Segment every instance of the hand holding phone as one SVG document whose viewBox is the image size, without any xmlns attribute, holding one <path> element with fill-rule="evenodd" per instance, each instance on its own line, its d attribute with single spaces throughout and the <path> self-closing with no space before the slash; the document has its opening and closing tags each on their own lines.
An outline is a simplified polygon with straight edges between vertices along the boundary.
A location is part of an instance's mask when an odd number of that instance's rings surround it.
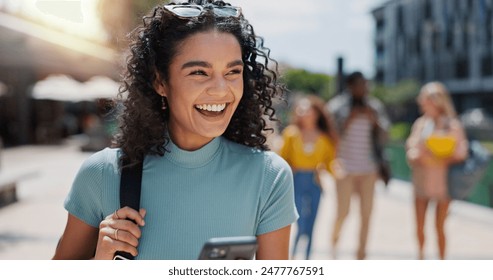
<svg viewBox="0 0 493 280">
<path fill-rule="evenodd" d="M 257 241 L 255 236 L 240 236 L 236 237 L 227 237 L 213 238 L 209 240 L 205 243 L 199 256 L 199 260 L 252 260 L 255 255 L 257 247 Z"/>
</svg>

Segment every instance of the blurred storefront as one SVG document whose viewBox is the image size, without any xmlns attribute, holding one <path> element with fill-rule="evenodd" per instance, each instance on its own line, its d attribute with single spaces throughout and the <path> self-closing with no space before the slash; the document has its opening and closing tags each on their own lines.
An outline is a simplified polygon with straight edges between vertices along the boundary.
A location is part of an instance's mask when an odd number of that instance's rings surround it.
<svg viewBox="0 0 493 280">
<path fill-rule="evenodd" d="M 45 79 L 50 76 L 63 74 L 78 82 L 86 82 L 95 76 L 99 76 L 114 80 L 118 79 L 120 72 L 117 53 L 110 48 L 79 36 L 70 35 L 55 29 L 18 17 L 0 11 L 0 80 L 3 89 L 0 95 L 0 135 L 3 139 L 4 145 L 9 146 L 40 142 L 38 126 L 43 125 L 51 129 L 58 124 L 52 121 L 58 119 L 68 105 L 56 98 L 37 98 L 43 101 L 37 101 L 32 98 L 33 88 L 37 82 Z M 59 92 L 67 91 L 67 97 L 71 89 L 62 85 L 58 88 Z M 78 95 L 82 96 L 89 91 L 81 91 Z M 77 92 L 72 92 L 72 96 L 77 96 Z"/>
</svg>

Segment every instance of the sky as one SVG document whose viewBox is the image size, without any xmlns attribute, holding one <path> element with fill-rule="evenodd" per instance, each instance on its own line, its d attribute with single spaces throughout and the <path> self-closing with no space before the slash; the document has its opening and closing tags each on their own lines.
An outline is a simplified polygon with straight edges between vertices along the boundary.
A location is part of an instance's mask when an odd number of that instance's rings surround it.
<svg viewBox="0 0 493 280">
<path fill-rule="evenodd" d="M 270 48 L 272 57 L 281 62 L 289 64 L 293 67 L 306 69 L 310 71 L 331 74 L 335 74 L 337 69 L 337 57 L 342 56 L 344 60 L 344 68 L 346 72 L 359 70 L 369 77 L 374 75 L 374 48 L 373 44 L 374 24 L 371 14 L 371 10 L 388 1 L 382 0 L 306 0 L 300 1 L 284 0 L 229 0 L 232 4 L 242 7 L 245 16 L 253 26 L 258 36 L 264 37 L 266 46 Z"/>
</svg>

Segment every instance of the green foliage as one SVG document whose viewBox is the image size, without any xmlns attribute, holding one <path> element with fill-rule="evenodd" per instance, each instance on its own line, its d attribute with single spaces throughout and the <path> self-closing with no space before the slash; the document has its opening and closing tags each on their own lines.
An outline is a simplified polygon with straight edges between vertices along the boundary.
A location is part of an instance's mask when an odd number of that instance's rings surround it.
<svg viewBox="0 0 493 280">
<path fill-rule="evenodd" d="M 335 86 L 333 82 L 333 78 L 329 75 L 318 73 L 313 73 L 303 69 L 286 69 L 282 74 L 281 78 L 282 82 L 286 84 L 287 88 L 292 92 L 301 92 L 307 94 L 314 94 L 319 96 L 325 100 L 327 100 L 334 95 L 335 91 Z"/>
<path fill-rule="evenodd" d="M 411 124 L 404 122 L 398 122 L 400 123 L 396 123 L 390 128 L 389 132 L 389 136 L 391 141 L 400 142 L 404 141 L 409 137 L 411 129 Z"/>
<path fill-rule="evenodd" d="M 371 94 L 381 100 L 384 104 L 389 105 L 399 105 L 410 101 L 414 99 L 418 95 L 420 86 L 419 83 L 414 80 L 404 80 L 393 86 L 385 86 L 378 84 L 373 87 Z"/>
</svg>

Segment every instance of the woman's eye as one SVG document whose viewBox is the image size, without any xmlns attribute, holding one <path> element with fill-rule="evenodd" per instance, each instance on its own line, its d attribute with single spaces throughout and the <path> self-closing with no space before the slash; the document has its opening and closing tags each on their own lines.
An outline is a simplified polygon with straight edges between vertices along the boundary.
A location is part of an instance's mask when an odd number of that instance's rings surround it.
<svg viewBox="0 0 493 280">
<path fill-rule="evenodd" d="M 235 70 L 231 70 L 228 74 L 228 75 L 232 75 L 241 74 L 242 73 L 242 69 L 233 69 Z"/>
<path fill-rule="evenodd" d="M 205 71 L 201 70 L 196 70 L 194 71 L 193 71 L 189 74 L 192 75 L 202 75 L 207 76 L 207 73 Z"/>
</svg>

